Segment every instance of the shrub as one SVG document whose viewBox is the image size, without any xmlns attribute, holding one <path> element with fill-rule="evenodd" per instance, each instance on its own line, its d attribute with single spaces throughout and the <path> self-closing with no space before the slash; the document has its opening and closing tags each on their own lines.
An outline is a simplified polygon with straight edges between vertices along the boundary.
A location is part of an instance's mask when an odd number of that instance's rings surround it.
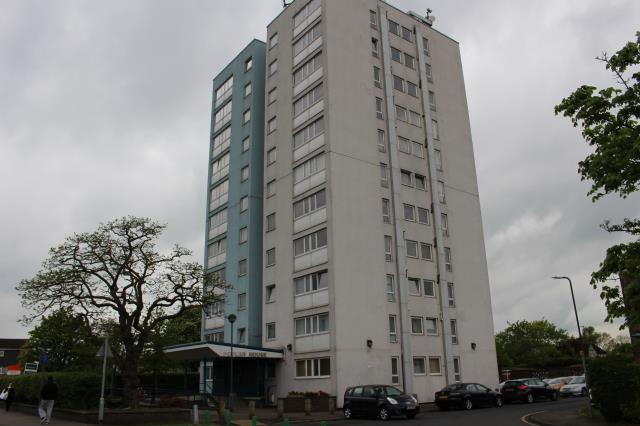
<svg viewBox="0 0 640 426">
<path fill-rule="evenodd" d="M 625 419 L 640 422 L 640 365 L 633 362 L 630 357 L 622 355 L 610 355 L 590 361 L 588 378 L 592 393 L 593 401 L 599 408 L 607 421 L 613 422 Z"/>
<path fill-rule="evenodd" d="M 97 407 L 99 401 L 101 381 L 101 377 L 99 374 L 86 372 L 59 372 L 55 373 L 44 373 L 15 376 L 6 376 L 0 377 L 0 388 L 5 388 L 12 382 L 16 392 L 16 402 L 20 402 L 30 404 L 38 404 L 40 397 L 40 392 L 48 376 L 52 376 L 58 387 L 59 395 L 55 405 L 62 408 L 81 409 L 88 409 Z"/>
</svg>

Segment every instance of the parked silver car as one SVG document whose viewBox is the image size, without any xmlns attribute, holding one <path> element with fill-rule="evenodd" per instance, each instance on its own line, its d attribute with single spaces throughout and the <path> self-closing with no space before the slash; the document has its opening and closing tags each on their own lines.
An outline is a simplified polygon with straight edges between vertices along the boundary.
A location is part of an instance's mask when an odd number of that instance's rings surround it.
<svg viewBox="0 0 640 426">
<path fill-rule="evenodd" d="M 588 391 L 586 383 L 585 376 L 576 376 L 560 390 L 560 394 L 562 397 L 577 396 L 583 396 L 583 397 L 588 395 Z"/>
</svg>

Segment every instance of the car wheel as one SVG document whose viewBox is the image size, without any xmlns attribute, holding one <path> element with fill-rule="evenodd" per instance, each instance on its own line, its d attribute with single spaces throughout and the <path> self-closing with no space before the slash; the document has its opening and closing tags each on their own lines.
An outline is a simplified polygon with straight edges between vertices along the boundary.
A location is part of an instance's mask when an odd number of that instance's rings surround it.
<svg viewBox="0 0 640 426">
<path fill-rule="evenodd" d="M 558 398 L 558 393 L 556 392 L 552 392 L 550 400 L 551 399 L 552 401 L 556 401 Z"/>
<path fill-rule="evenodd" d="M 350 407 L 345 407 L 343 410 L 343 414 L 345 419 L 350 419 L 354 416 L 353 415 L 352 411 Z"/>
<path fill-rule="evenodd" d="M 467 410 L 471 410 L 473 407 L 473 403 L 471 399 L 472 398 L 466 398 L 464 401 L 464 409 Z"/>
<path fill-rule="evenodd" d="M 411 419 L 415 418 L 417 413 L 410 413 L 405 416 L 409 419 Z"/>
<path fill-rule="evenodd" d="M 390 414 L 388 408 L 383 406 L 384 407 L 380 407 L 378 412 L 378 416 L 380 419 L 381 420 L 385 421 L 389 420 L 390 416 Z"/>
<path fill-rule="evenodd" d="M 502 407 L 503 405 L 503 398 L 501 396 L 497 396 L 495 402 L 496 407 Z"/>
<path fill-rule="evenodd" d="M 527 394 L 526 398 L 526 402 L 529 403 L 533 403 L 534 401 L 534 399 L 533 394 L 529 393 L 530 394 Z"/>
<path fill-rule="evenodd" d="M 588 392 L 586 388 L 583 388 L 581 392 L 581 396 L 584 397 L 586 397 L 588 394 Z"/>
</svg>

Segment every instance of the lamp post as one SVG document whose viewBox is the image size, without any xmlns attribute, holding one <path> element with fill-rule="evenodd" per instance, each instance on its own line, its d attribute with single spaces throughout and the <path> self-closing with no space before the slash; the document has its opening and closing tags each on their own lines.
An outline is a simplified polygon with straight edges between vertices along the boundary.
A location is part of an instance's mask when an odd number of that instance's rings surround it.
<svg viewBox="0 0 640 426">
<path fill-rule="evenodd" d="M 581 346 L 580 354 L 583 368 L 583 372 L 585 377 L 585 383 L 589 392 L 589 387 L 585 355 L 585 346 L 581 327 L 579 321 L 578 313 L 576 305 L 574 293 L 571 279 L 569 277 L 561 276 L 553 276 L 552 279 L 565 279 L 569 282 L 575 315 L 577 324 L 579 337 Z M 589 401 L 589 414 L 591 418 L 592 416 L 591 401 Z"/>
<path fill-rule="evenodd" d="M 230 352 L 230 389 L 229 393 L 228 402 L 229 410 L 233 412 L 233 396 L 234 398 L 233 389 L 233 335 L 234 337 L 233 331 L 233 327 L 237 317 L 233 314 L 227 315 L 227 320 L 229 321 L 231 328 L 231 336 L 230 343 L 231 341 Z"/>
</svg>

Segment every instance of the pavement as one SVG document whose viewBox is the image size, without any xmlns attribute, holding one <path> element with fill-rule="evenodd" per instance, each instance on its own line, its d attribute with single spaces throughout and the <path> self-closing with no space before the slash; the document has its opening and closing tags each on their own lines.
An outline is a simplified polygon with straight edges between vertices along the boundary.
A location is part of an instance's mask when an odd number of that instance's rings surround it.
<svg viewBox="0 0 640 426">
<path fill-rule="evenodd" d="M 0 426 L 29 426 L 33 425 L 36 426 L 40 425 L 40 420 L 36 412 L 31 415 L 25 414 L 15 411 L 6 412 L 3 406 L 0 412 Z M 49 424 L 51 426 L 89 426 L 89 424 L 76 422 L 72 422 L 55 419 L 55 406 L 54 408 L 51 420 Z"/>
<path fill-rule="evenodd" d="M 539 426 L 572 426 L 576 425 L 591 426 L 601 426 L 611 424 L 607 422 L 596 412 L 592 419 L 588 415 L 588 400 L 585 398 L 579 398 L 575 400 L 581 402 L 576 404 L 564 404 L 558 408 L 536 412 L 524 417 L 523 421 L 527 423 Z M 621 422 L 616 422 L 615 426 L 631 426 L 631 423 Z"/>
</svg>

